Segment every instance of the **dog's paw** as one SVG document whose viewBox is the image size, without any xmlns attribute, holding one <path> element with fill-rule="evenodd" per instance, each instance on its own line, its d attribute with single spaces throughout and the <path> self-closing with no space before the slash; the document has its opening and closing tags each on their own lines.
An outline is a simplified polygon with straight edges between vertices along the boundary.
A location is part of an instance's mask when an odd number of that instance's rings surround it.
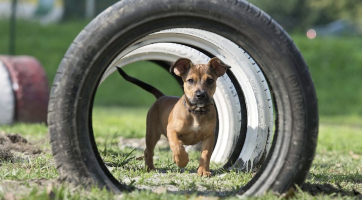
<svg viewBox="0 0 362 200">
<path fill-rule="evenodd" d="M 153 166 L 148 166 L 146 165 L 147 172 L 148 172 L 156 170 L 157 169 Z"/>
<path fill-rule="evenodd" d="M 211 176 L 211 172 L 206 170 L 204 167 L 199 167 L 197 174 L 200 176 L 205 177 L 207 177 Z"/>
<path fill-rule="evenodd" d="M 174 155 L 173 157 L 176 164 L 177 165 L 180 167 L 184 168 L 185 167 L 186 167 L 189 161 L 189 158 L 187 153 L 185 152 L 183 153 L 178 155 Z"/>
</svg>

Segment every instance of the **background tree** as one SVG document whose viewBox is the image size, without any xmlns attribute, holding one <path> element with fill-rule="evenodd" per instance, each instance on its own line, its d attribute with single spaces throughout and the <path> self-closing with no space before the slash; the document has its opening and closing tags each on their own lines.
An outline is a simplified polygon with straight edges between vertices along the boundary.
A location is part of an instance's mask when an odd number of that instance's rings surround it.
<svg viewBox="0 0 362 200">
<path fill-rule="evenodd" d="M 82 19 L 86 18 L 85 17 L 85 12 L 86 0 L 64 0 L 64 8 L 65 10 L 63 20 Z M 95 15 L 97 15 L 108 7 L 117 2 L 119 0 L 96 0 L 95 3 Z"/>
<path fill-rule="evenodd" d="M 274 18 L 277 21 L 288 31 L 304 31 L 310 27 L 318 25 L 322 25 L 341 19 L 345 20 L 361 27 L 362 25 L 362 0 L 335 1 L 337 0 L 249 0 L 249 2 L 259 7 Z"/>
</svg>

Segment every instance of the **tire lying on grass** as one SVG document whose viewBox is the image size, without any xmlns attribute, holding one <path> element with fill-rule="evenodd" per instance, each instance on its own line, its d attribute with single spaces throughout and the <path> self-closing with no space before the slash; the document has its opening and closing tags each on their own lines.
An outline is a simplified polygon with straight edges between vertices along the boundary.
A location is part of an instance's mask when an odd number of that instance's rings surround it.
<svg viewBox="0 0 362 200">
<path fill-rule="evenodd" d="M 300 53 L 284 30 L 266 14 L 249 3 L 242 1 L 221 1 L 211 2 L 207 0 L 190 0 L 181 2 L 168 0 L 130 1 L 125 0 L 118 3 L 107 9 L 91 22 L 77 37 L 69 48 L 60 65 L 52 88 L 49 106 L 48 121 L 53 154 L 61 178 L 79 184 L 95 184 L 101 187 L 105 187 L 117 193 L 127 189 L 127 186 L 123 185 L 115 179 L 104 164 L 98 152 L 93 135 L 91 115 L 95 92 L 102 79 L 117 62 L 132 51 L 142 47 L 144 41 L 150 44 L 163 42 L 183 44 L 211 56 L 217 56 L 233 65 L 227 76 L 235 88 L 241 88 L 238 94 L 242 93 L 245 97 L 245 103 L 239 102 L 248 108 L 246 123 L 241 123 L 240 127 L 247 124 L 244 141 L 237 139 L 234 148 L 227 153 L 226 159 L 234 158 L 236 153 L 238 168 L 248 168 L 258 163 L 262 163 L 261 169 L 240 192 L 245 196 L 260 195 L 269 190 L 282 193 L 292 186 L 303 182 L 308 172 L 314 156 L 317 139 L 318 127 L 317 101 L 313 83 L 306 65 Z M 194 46 L 187 37 L 196 38 L 190 34 L 182 34 L 170 28 L 186 28 L 186 31 L 195 30 L 203 31 L 224 38 L 234 45 L 224 45 L 228 48 L 219 51 L 202 44 L 217 44 L 211 41 Z M 239 81 L 246 70 L 237 70 L 245 66 L 255 66 L 258 82 L 255 77 L 247 77 L 248 83 Z M 169 28 L 173 34 L 172 40 L 153 40 L 149 38 L 169 32 Z M 250 64 L 242 65 L 230 61 L 240 61 L 241 54 L 251 60 Z M 269 123 L 272 119 L 271 114 L 275 114 L 275 124 Z M 235 149 L 240 146 L 244 147 L 239 154 Z M 236 48 L 242 48 L 242 53 L 235 53 Z M 268 142 L 272 137 L 272 144 L 269 151 Z M 253 104 L 249 104 L 248 98 L 254 99 Z M 274 124 L 274 135 L 269 135 Z M 249 117 L 256 114 L 254 121 Z M 245 155 L 252 155 L 245 160 Z M 258 123 L 253 126 L 249 122 Z M 247 146 L 251 142 L 255 146 Z M 264 93 L 260 92 L 264 86 Z M 241 132 L 236 135 L 240 138 Z"/>
</svg>

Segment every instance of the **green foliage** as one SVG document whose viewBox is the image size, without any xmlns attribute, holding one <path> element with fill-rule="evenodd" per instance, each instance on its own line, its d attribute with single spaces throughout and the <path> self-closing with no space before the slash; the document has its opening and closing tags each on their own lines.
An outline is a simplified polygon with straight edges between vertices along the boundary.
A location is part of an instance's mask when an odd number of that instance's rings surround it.
<svg viewBox="0 0 362 200">
<path fill-rule="evenodd" d="M 320 0 L 316 1 L 310 0 L 308 2 L 309 6 L 315 10 L 317 12 L 321 13 L 319 17 L 324 17 L 331 20 L 334 20 L 342 18 L 343 19 L 347 19 L 359 24 L 361 27 L 362 23 L 362 1 L 358 0 L 339 1 L 329 0 Z"/>
<path fill-rule="evenodd" d="M 358 0 L 247 0 L 250 2 L 261 8 L 279 22 L 285 28 L 290 31 L 304 31 L 305 29 L 315 25 L 325 24 L 340 19 L 346 19 L 362 27 L 362 1 Z M 85 1 L 83 0 L 74 1 L 70 0 L 64 0 L 65 4 L 65 13 L 64 18 L 67 20 L 76 18 L 80 19 L 84 19 L 85 13 Z M 104 10 L 109 6 L 117 2 L 117 0 L 96 0 L 96 12 L 97 14 Z"/>
<path fill-rule="evenodd" d="M 312 26 L 319 25 L 323 25 L 336 20 L 343 19 L 350 21 L 362 27 L 362 1 L 358 0 L 339 1 L 333 0 L 263 0 L 249 0 L 249 2 L 255 5 L 260 8 L 271 16 L 287 30 L 290 31 L 303 31 Z"/>
<path fill-rule="evenodd" d="M 16 36 L 15 55 L 28 55 L 33 56 L 41 62 L 46 72 L 49 81 L 52 82 L 55 76 L 56 70 L 59 66 L 60 62 L 69 46 L 80 31 L 84 28 L 87 23 L 86 21 L 74 21 L 71 23 L 54 24 L 42 25 L 38 23 L 26 21 L 18 21 L 16 28 Z M 0 55 L 9 53 L 8 42 L 9 44 L 9 22 L 7 21 L 0 20 Z"/>
<path fill-rule="evenodd" d="M 78 1 L 70 0 L 63 0 L 64 4 L 64 12 L 63 19 L 64 21 L 68 21 L 76 19 L 83 19 L 85 18 L 86 8 L 86 0 L 76 0 Z M 119 1 L 120 0 L 95 0 L 95 14 L 97 15 L 108 7 Z"/>
</svg>

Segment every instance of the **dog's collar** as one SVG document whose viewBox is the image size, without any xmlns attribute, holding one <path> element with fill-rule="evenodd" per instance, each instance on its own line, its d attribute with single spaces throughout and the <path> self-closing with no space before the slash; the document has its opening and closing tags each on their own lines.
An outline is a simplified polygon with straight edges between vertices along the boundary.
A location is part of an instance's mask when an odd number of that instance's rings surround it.
<svg viewBox="0 0 362 200">
<path fill-rule="evenodd" d="M 189 113 L 203 115 L 207 114 L 210 110 L 209 105 L 204 107 L 207 108 L 202 110 L 191 109 L 187 104 L 185 98 L 183 102 L 183 103 L 186 108 L 187 109 Z"/>
</svg>

